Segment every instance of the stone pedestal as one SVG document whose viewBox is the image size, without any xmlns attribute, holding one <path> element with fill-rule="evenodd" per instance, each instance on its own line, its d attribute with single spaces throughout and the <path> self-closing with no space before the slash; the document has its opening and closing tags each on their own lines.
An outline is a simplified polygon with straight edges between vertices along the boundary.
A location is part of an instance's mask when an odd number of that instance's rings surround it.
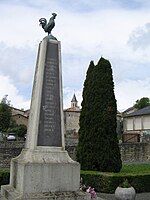
<svg viewBox="0 0 150 200">
<path fill-rule="evenodd" d="M 26 147 L 17 158 L 12 159 L 11 164 L 10 184 L 1 187 L 1 192 L 5 199 L 14 200 L 34 200 L 61 199 L 71 200 L 72 199 L 84 199 L 87 197 L 81 192 L 79 192 L 80 176 L 80 165 L 71 159 L 65 150 L 64 139 L 64 126 L 62 102 L 62 86 L 61 63 L 60 41 L 52 40 L 47 36 L 42 41 L 39 46 L 33 89 L 30 113 L 27 136 Z"/>
<path fill-rule="evenodd" d="M 63 192 L 70 192 L 71 195 L 73 191 L 74 192 L 78 192 L 79 188 L 79 180 L 80 174 L 79 163 L 75 162 L 69 157 L 67 152 L 55 147 L 54 149 L 47 148 L 40 150 L 34 150 L 30 151 L 26 149 L 23 149 L 20 155 L 16 158 L 12 159 L 11 164 L 11 171 L 10 184 L 2 186 L 1 191 L 2 189 L 2 195 L 6 197 L 6 199 L 15 200 L 22 199 L 20 200 L 38 199 L 40 196 L 40 199 L 47 199 L 47 196 L 57 193 L 61 194 Z"/>
</svg>

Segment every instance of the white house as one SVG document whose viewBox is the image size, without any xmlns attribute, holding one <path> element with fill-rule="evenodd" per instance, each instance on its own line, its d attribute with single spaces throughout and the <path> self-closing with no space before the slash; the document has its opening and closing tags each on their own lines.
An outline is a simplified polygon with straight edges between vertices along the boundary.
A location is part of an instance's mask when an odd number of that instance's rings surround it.
<svg viewBox="0 0 150 200">
<path fill-rule="evenodd" d="M 126 115 L 124 115 L 123 120 L 123 127 L 124 133 L 129 134 L 140 134 L 141 137 L 148 135 L 150 136 L 150 106 L 148 106 L 142 109 L 138 110 L 136 110 L 136 111 Z"/>
</svg>

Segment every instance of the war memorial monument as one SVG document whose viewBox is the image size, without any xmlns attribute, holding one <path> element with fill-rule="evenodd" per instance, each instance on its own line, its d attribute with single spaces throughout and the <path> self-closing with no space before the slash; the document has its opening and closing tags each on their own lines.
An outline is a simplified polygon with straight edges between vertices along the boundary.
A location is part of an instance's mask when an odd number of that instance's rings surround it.
<svg viewBox="0 0 150 200">
<path fill-rule="evenodd" d="M 91 198 L 80 191 L 79 192 L 80 178 L 80 164 L 72 160 L 65 149 L 64 136 L 63 104 L 62 87 L 61 51 L 60 41 L 57 40 L 51 33 L 51 32 L 55 25 L 56 14 L 52 12 L 52 16 L 47 24 L 46 18 L 41 18 L 39 21 L 44 31 L 49 34 L 40 42 L 38 51 L 35 75 L 34 80 L 30 112 L 27 136 L 26 146 L 18 157 L 12 159 L 11 162 L 10 181 L 9 185 L 3 185 L 1 188 L 1 193 L 4 199 L 13 200 L 49 200 L 53 199 L 62 200 L 81 200 Z"/>
</svg>

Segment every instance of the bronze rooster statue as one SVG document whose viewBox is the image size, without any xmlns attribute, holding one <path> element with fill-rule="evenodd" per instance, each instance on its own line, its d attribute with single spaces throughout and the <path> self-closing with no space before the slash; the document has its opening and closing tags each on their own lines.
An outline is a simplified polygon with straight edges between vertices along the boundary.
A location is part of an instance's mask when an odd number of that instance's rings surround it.
<svg viewBox="0 0 150 200">
<path fill-rule="evenodd" d="M 48 33 L 48 35 L 52 33 L 51 32 L 55 25 L 55 23 L 54 19 L 56 18 L 57 14 L 56 13 L 52 13 L 52 17 L 50 18 L 48 23 L 47 24 L 47 20 L 44 18 L 39 19 L 40 24 L 44 30 L 44 31 Z"/>
</svg>

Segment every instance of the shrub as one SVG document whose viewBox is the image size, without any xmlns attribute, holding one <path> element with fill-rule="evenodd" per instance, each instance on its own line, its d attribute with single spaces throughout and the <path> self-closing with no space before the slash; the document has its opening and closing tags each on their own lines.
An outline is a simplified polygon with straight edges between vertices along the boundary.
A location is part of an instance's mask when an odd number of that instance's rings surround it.
<svg viewBox="0 0 150 200">
<path fill-rule="evenodd" d="M 10 183 L 9 182 L 10 174 L 9 170 L 4 170 L 0 171 L 0 186 L 3 185 Z"/>
<path fill-rule="evenodd" d="M 130 175 L 118 173 L 107 173 L 88 171 L 81 171 L 81 177 L 83 178 L 83 182 L 85 185 L 89 185 L 92 187 L 94 187 L 97 192 L 110 193 L 114 193 L 116 188 L 125 180 L 123 179 L 128 179 L 129 183 L 134 187 L 137 193 L 144 192 L 150 192 L 150 186 L 149 188 L 150 178 L 150 173 L 148 174 L 141 175 L 131 174 Z"/>
<path fill-rule="evenodd" d="M 132 186 L 130 185 L 128 179 L 126 177 L 124 180 L 119 186 L 123 188 L 128 188 Z"/>
<path fill-rule="evenodd" d="M 24 137 L 24 136 L 27 132 L 27 126 L 23 125 L 25 124 L 22 124 L 18 125 L 14 126 L 16 127 L 10 128 L 9 128 L 7 132 L 11 132 L 16 133 L 17 136 L 20 137 Z"/>
<path fill-rule="evenodd" d="M 93 171 L 81 171 L 81 176 L 83 180 L 83 184 L 87 185 L 85 186 L 90 186 L 94 188 L 96 192 L 109 193 L 114 193 L 116 188 L 121 184 L 122 184 L 125 179 L 127 179 L 130 185 L 134 187 L 137 193 L 146 192 L 150 192 L 150 185 L 149 187 L 150 179 L 150 173 L 144 174 L 130 174 L 112 173 L 105 173 Z M 9 170 L 1 170 L 0 173 L 0 186 L 3 185 L 8 184 L 9 182 L 10 173 Z"/>
</svg>

